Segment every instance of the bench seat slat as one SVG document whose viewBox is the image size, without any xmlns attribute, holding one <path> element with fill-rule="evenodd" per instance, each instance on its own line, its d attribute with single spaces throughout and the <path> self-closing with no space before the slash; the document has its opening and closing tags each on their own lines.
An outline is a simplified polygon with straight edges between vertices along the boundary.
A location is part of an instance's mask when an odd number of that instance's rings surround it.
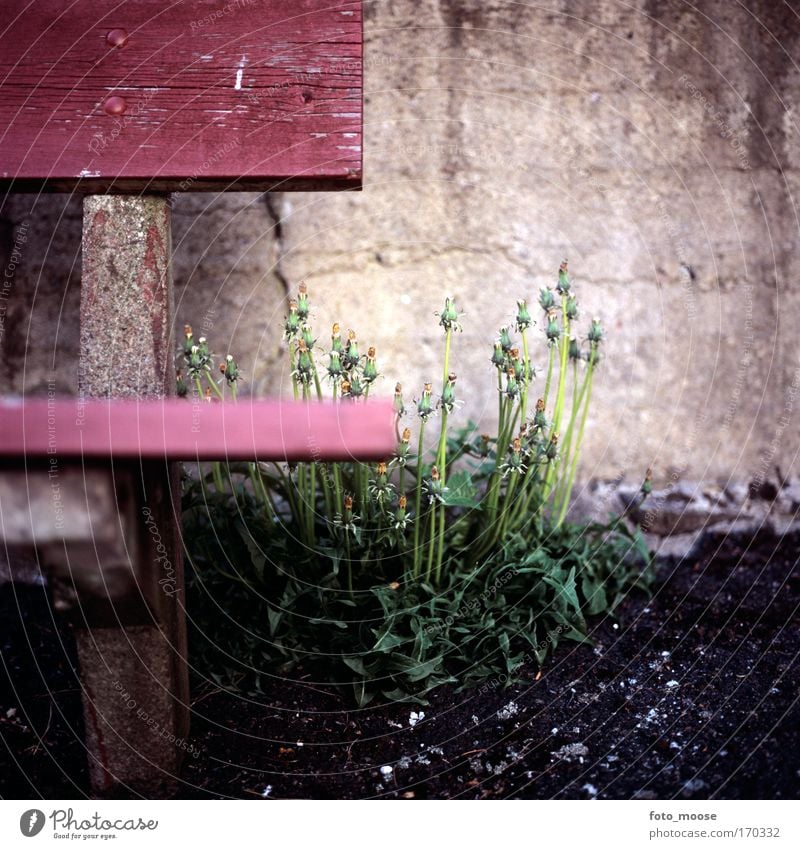
<svg viewBox="0 0 800 849">
<path fill-rule="evenodd" d="M 22 400 L 8 399 L 0 401 L 0 458 L 34 459 L 50 457 L 106 460 L 132 458 L 172 460 L 237 460 L 330 461 L 354 459 L 365 460 L 387 459 L 395 449 L 392 402 L 375 400 L 367 403 L 305 403 L 242 399 L 238 404 L 198 403 L 182 400 L 115 401 L 43 398 Z"/>
</svg>

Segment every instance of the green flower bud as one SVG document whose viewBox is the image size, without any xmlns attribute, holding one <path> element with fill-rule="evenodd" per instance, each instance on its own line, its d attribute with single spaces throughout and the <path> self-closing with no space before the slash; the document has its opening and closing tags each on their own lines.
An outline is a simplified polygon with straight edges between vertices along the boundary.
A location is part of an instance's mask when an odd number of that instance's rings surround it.
<svg viewBox="0 0 800 849">
<path fill-rule="evenodd" d="M 519 385 L 514 372 L 514 368 L 509 368 L 507 374 L 507 381 L 505 391 L 505 395 L 512 400 L 519 396 Z"/>
<path fill-rule="evenodd" d="M 201 376 L 203 371 L 203 361 L 201 356 L 199 347 L 194 344 L 191 348 L 188 360 L 188 371 L 189 375 L 193 380 Z"/>
<path fill-rule="evenodd" d="M 363 374 L 363 379 L 366 384 L 372 383 L 377 378 L 378 373 L 375 356 L 377 355 L 374 347 L 370 347 L 367 354 L 367 358 L 364 365 Z"/>
<path fill-rule="evenodd" d="M 545 405 L 544 400 L 540 398 L 536 404 L 536 409 L 533 421 L 533 426 L 534 430 L 541 431 L 547 429 L 547 420 L 545 414 Z"/>
<path fill-rule="evenodd" d="M 343 361 L 345 368 L 349 371 L 358 366 L 360 361 L 360 357 L 358 349 L 358 345 L 355 332 L 350 330 L 348 334 L 348 339 L 345 350 Z"/>
<path fill-rule="evenodd" d="M 544 450 L 544 455 L 547 460 L 551 462 L 556 459 L 558 451 L 558 443 L 559 437 L 557 433 L 555 433 L 551 436 L 550 440 Z"/>
<path fill-rule="evenodd" d="M 400 383 L 397 383 L 395 388 L 393 401 L 395 414 L 399 418 L 403 416 L 405 412 L 405 409 L 402 394 L 402 387 Z"/>
<path fill-rule="evenodd" d="M 579 314 L 577 300 L 574 296 L 568 296 L 566 303 L 566 316 L 571 321 L 577 320 Z"/>
<path fill-rule="evenodd" d="M 642 494 L 646 497 L 652 492 L 652 471 L 649 467 L 646 472 L 645 478 L 642 484 L 641 489 Z"/>
<path fill-rule="evenodd" d="M 445 306 L 440 315 L 440 325 L 446 330 L 458 330 L 458 313 L 455 304 L 455 299 L 452 297 L 446 297 Z"/>
<path fill-rule="evenodd" d="M 499 343 L 503 351 L 506 353 L 512 349 L 513 344 L 507 327 L 500 328 Z"/>
<path fill-rule="evenodd" d="M 208 346 L 206 337 L 199 337 L 197 346 L 199 355 L 204 366 L 208 366 L 211 360 L 211 354 Z"/>
<path fill-rule="evenodd" d="M 552 309 L 548 314 L 547 319 L 548 317 L 546 332 L 547 339 L 550 344 L 555 344 L 560 338 L 561 334 L 561 330 L 557 321 L 557 313 Z"/>
<path fill-rule="evenodd" d="M 223 363 L 220 363 L 219 369 L 227 381 L 228 385 L 233 385 L 239 380 L 240 374 L 237 364 L 233 356 L 229 354 Z"/>
<path fill-rule="evenodd" d="M 455 393 L 454 388 L 457 377 L 454 373 L 450 373 L 443 389 L 440 402 L 442 407 L 449 413 L 455 408 Z"/>
<path fill-rule="evenodd" d="M 310 350 L 312 350 L 316 341 L 313 335 L 311 328 L 307 325 L 303 325 L 301 331 L 301 336 L 306 346 Z"/>
<path fill-rule="evenodd" d="M 568 264 L 566 259 L 564 260 L 559 267 L 558 278 L 558 282 L 556 288 L 560 295 L 567 295 L 570 290 L 570 282 L 567 269 Z"/>
<path fill-rule="evenodd" d="M 539 298 L 539 303 L 543 311 L 547 314 L 555 305 L 555 299 L 551 290 L 547 288 L 541 288 Z"/>
<path fill-rule="evenodd" d="M 188 393 L 188 388 L 186 383 L 180 370 L 176 371 L 176 395 L 181 398 L 185 397 Z"/>
<path fill-rule="evenodd" d="M 426 421 L 433 412 L 433 407 L 431 395 L 432 391 L 432 383 L 425 383 L 424 386 L 422 396 L 417 404 L 418 414 L 423 421 Z"/>
<path fill-rule="evenodd" d="M 341 337 L 340 328 L 339 324 L 335 323 L 332 328 L 332 334 L 331 351 L 340 355 L 344 353 L 344 349 Z"/>
<path fill-rule="evenodd" d="M 521 383 L 527 383 L 527 378 L 526 371 L 524 362 L 520 358 L 518 349 L 512 348 L 510 352 L 510 368 L 513 369 L 516 380 Z"/>
<path fill-rule="evenodd" d="M 327 372 L 330 379 L 335 382 L 342 376 L 343 370 L 340 358 L 340 354 L 336 351 L 332 350 L 329 355 L 329 362 L 327 368 Z"/>
<path fill-rule="evenodd" d="M 408 455 L 411 432 L 409 428 L 405 428 L 402 434 L 400 441 L 397 445 L 396 450 L 396 454 L 398 465 L 402 466 L 405 465 Z"/>
<path fill-rule="evenodd" d="M 297 309 L 297 302 L 291 299 L 289 305 L 290 310 L 288 315 L 285 320 L 284 327 L 284 338 L 288 340 L 293 339 L 297 334 L 299 330 L 301 322 Z"/>
<path fill-rule="evenodd" d="M 506 357 L 500 342 L 496 342 L 494 345 L 494 350 L 490 361 L 499 369 L 504 369 L 506 361 Z"/>
<path fill-rule="evenodd" d="M 394 526 L 396 530 L 404 530 L 410 521 L 407 515 L 407 499 L 405 495 L 401 494 L 398 499 L 398 503 L 395 511 L 394 520 Z"/>
<path fill-rule="evenodd" d="M 516 323 L 516 327 L 518 331 L 526 330 L 532 323 L 532 319 L 525 300 L 520 300 L 517 302 L 518 308 Z"/>
<path fill-rule="evenodd" d="M 351 377 L 349 383 L 349 390 L 347 394 L 352 398 L 358 398 L 363 396 L 364 392 L 364 387 L 358 374 L 354 373 Z"/>
<path fill-rule="evenodd" d="M 310 310 L 309 305 L 306 284 L 301 283 L 299 287 L 299 292 L 297 300 L 297 313 L 301 322 L 306 320 L 308 318 Z"/>
<path fill-rule="evenodd" d="M 588 335 L 589 341 L 593 343 L 599 343 L 603 340 L 604 334 L 599 319 L 593 318 L 591 322 L 591 326 Z"/>
<path fill-rule="evenodd" d="M 191 349 L 194 344 L 193 334 L 191 325 L 187 324 L 184 327 L 184 338 L 182 348 L 184 356 L 188 359 L 191 352 Z"/>
<path fill-rule="evenodd" d="M 313 360 L 309 351 L 304 341 L 301 338 L 298 343 L 297 358 L 297 363 L 295 373 L 298 379 L 304 383 L 309 383 L 313 375 Z"/>
<path fill-rule="evenodd" d="M 580 360 L 582 357 L 579 344 L 574 336 L 571 336 L 569 342 L 568 357 L 569 355 L 570 360 Z"/>
</svg>

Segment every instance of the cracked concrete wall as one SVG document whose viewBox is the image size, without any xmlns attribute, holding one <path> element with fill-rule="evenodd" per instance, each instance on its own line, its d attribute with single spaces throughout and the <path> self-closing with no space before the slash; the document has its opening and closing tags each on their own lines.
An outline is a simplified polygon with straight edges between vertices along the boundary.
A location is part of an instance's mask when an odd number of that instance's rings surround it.
<svg viewBox="0 0 800 849">
<path fill-rule="evenodd" d="M 401 379 L 410 398 L 427 378 L 439 382 L 441 338 L 434 315 L 447 293 L 456 293 L 465 325 L 452 351 L 464 421 L 471 416 L 490 426 L 496 402 L 488 356 L 497 327 L 512 320 L 517 296 L 534 300 L 540 286 L 553 283 L 560 259 L 568 257 L 583 316 L 601 316 L 609 335 L 586 443 L 582 477 L 637 477 L 652 464 L 658 485 L 675 478 L 713 479 L 765 477 L 777 463 L 786 475 L 796 462 L 800 376 L 795 327 L 800 314 L 795 197 L 800 171 L 800 138 L 796 129 L 800 72 L 794 61 L 800 28 L 798 3 L 661 2 L 642 0 L 629 4 L 559 0 L 533 5 L 487 0 L 380 0 L 365 3 L 365 190 L 358 194 L 194 195 L 176 197 L 173 213 L 177 315 L 210 337 L 216 352 L 236 351 L 255 392 L 275 391 L 287 381 L 279 331 L 287 291 L 305 279 L 315 302 L 314 323 L 323 344 L 335 319 L 357 331 L 363 345 L 376 344 L 386 393 Z M 2 379 L 5 387 L 43 389 L 55 354 L 57 383 L 67 390 L 76 374 L 80 204 L 71 199 L 20 197 L 4 206 L 2 240 L 7 255 L 24 217 L 30 221 L 22 262 L 16 267 L 3 344 Z M 536 363 L 545 365 L 544 348 L 538 345 Z"/>
</svg>

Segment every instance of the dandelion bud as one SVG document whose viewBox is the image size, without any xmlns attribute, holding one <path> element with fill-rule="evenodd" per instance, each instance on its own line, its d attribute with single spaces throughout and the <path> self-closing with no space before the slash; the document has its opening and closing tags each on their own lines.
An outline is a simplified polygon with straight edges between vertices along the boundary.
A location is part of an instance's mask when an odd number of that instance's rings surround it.
<svg viewBox="0 0 800 849">
<path fill-rule="evenodd" d="M 649 467 L 646 472 L 645 478 L 643 482 L 641 487 L 641 491 L 645 497 L 649 495 L 652 491 L 652 471 Z"/>
<path fill-rule="evenodd" d="M 341 389 L 342 395 L 349 395 L 351 387 L 350 381 L 345 379 L 341 384 Z"/>
<path fill-rule="evenodd" d="M 341 355 L 344 351 L 340 330 L 340 326 L 338 323 L 334 323 L 332 329 L 332 334 L 331 351 Z"/>
<path fill-rule="evenodd" d="M 577 320 L 579 314 L 577 300 L 574 296 L 569 296 L 567 299 L 565 309 L 567 318 L 571 321 Z"/>
<path fill-rule="evenodd" d="M 354 373 L 351 378 L 348 393 L 351 398 L 358 398 L 364 396 L 364 387 L 358 374 Z"/>
<path fill-rule="evenodd" d="M 569 292 L 570 288 L 570 282 L 567 269 L 568 265 L 567 260 L 564 260 L 559 267 L 558 277 L 557 290 L 562 296 L 566 296 Z"/>
<path fill-rule="evenodd" d="M 353 500 L 352 496 L 348 495 L 347 494 L 344 498 L 344 505 L 345 509 L 352 509 L 353 505 Z"/>
<path fill-rule="evenodd" d="M 188 388 L 186 383 L 180 370 L 176 371 L 176 395 L 181 398 L 185 397 L 188 393 Z"/>
<path fill-rule="evenodd" d="M 348 340 L 346 344 L 344 356 L 344 363 L 345 367 L 348 371 L 353 369 L 359 364 L 360 358 L 357 339 L 354 331 L 350 330 L 348 333 Z"/>
<path fill-rule="evenodd" d="M 445 306 L 440 315 L 440 324 L 446 331 L 451 330 L 458 329 L 458 313 L 455 304 L 455 299 L 452 297 L 446 297 Z"/>
<path fill-rule="evenodd" d="M 400 383 L 397 383 L 395 387 L 393 403 L 395 413 L 399 419 L 401 417 L 405 414 L 405 409 L 402 394 L 402 387 Z"/>
<path fill-rule="evenodd" d="M 376 356 L 376 350 L 374 347 L 370 347 L 367 354 L 367 358 L 364 365 L 363 374 L 364 382 L 368 384 L 373 382 L 377 378 L 378 373 L 375 356 Z"/>
<path fill-rule="evenodd" d="M 544 451 L 546 457 L 548 461 L 552 461 L 556 458 L 558 451 L 558 443 L 559 437 L 557 433 L 554 433 L 551 437 Z"/>
<path fill-rule="evenodd" d="M 541 288 L 539 298 L 539 303 L 543 311 L 547 313 L 555 306 L 555 299 L 551 290 L 547 288 Z"/>
<path fill-rule="evenodd" d="M 302 382 L 307 383 L 310 381 L 313 375 L 313 360 L 305 341 L 301 338 L 298 343 L 296 375 Z"/>
<path fill-rule="evenodd" d="M 519 396 L 519 385 L 513 368 L 509 368 L 507 372 L 507 382 L 505 390 L 505 394 L 509 399 L 513 400 Z"/>
<path fill-rule="evenodd" d="M 533 425 L 536 430 L 541 431 L 547 427 L 547 422 L 545 414 L 545 405 L 544 400 L 540 398 L 536 404 L 536 410 L 533 421 Z"/>
<path fill-rule="evenodd" d="M 297 302 L 294 300 L 290 300 L 289 305 L 289 315 L 286 317 L 284 325 L 284 335 L 285 339 L 290 340 L 296 336 L 299 330 L 301 322 L 297 307 Z"/>
<path fill-rule="evenodd" d="M 494 350 L 490 361 L 499 369 L 504 369 L 506 358 L 499 341 L 494 344 Z"/>
<path fill-rule="evenodd" d="M 220 370 L 224 375 L 228 385 L 234 385 L 238 380 L 240 375 L 237 364 L 233 356 L 229 354 L 224 362 L 220 364 Z"/>
<path fill-rule="evenodd" d="M 204 394 L 204 398 L 207 403 L 211 403 L 213 400 L 211 387 L 206 387 Z"/>
<path fill-rule="evenodd" d="M 187 324 L 184 327 L 184 337 L 182 349 L 184 356 L 188 358 L 191 352 L 191 348 L 194 346 L 193 334 L 191 325 Z"/>
<path fill-rule="evenodd" d="M 301 331 L 302 339 L 306 346 L 309 350 L 313 348 L 316 341 L 314 337 L 311 329 L 309 325 L 304 324 Z"/>
<path fill-rule="evenodd" d="M 511 350 L 513 345 L 507 326 L 500 329 L 499 343 L 502 349 L 506 353 Z"/>
<path fill-rule="evenodd" d="M 340 358 L 340 354 L 336 351 L 332 350 L 329 355 L 329 362 L 327 368 L 328 376 L 332 381 L 336 381 L 341 377 L 343 370 Z"/>
<path fill-rule="evenodd" d="M 434 481 L 439 481 L 440 479 L 440 475 L 438 469 L 436 465 L 433 465 L 431 471 L 431 479 Z"/>
<path fill-rule="evenodd" d="M 548 314 L 547 318 L 548 318 L 546 331 L 546 335 L 549 343 L 552 344 L 556 343 L 560 339 L 561 331 L 557 321 L 557 313 L 552 309 Z"/>
<path fill-rule="evenodd" d="M 480 456 L 484 457 L 488 456 L 491 438 L 489 434 L 481 434 L 480 439 L 480 446 L 479 450 Z"/>
<path fill-rule="evenodd" d="M 569 355 L 570 360 L 577 360 L 581 359 L 581 354 L 580 347 L 575 336 L 571 336 L 569 342 L 568 357 Z"/>
<path fill-rule="evenodd" d="M 308 317 L 310 309 L 308 300 L 307 287 L 305 283 L 301 283 L 299 287 L 299 292 L 297 300 L 297 315 L 301 321 L 305 321 Z"/>
<path fill-rule="evenodd" d="M 433 406 L 431 397 L 432 389 L 432 383 L 425 383 L 424 386 L 422 396 L 417 404 L 418 413 L 424 422 L 433 413 Z"/>
<path fill-rule="evenodd" d="M 591 325 L 588 335 L 589 341 L 593 343 L 598 344 L 602 341 L 604 336 L 600 321 L 598 318 L 592 318 Z"/>
<path fill-rule="evenodd" d="M 411 433 L 411 429 L 407 427 L 403 430 L 402 437 L 402 442 L 406 444 L 410 443 Z"/>
<path fill-rule="evenodd" d="M 400 495 L 398 501 L 398 505 L 401 509 L 405 509 L 407 505 L 407 497 L 404 495 Z"/>
<path fill-rule="evenodd" d="M 450 373 L 443 389 L 440 401 L 443 408 L 450 414 L 455 406 L 455 393 L 454 388 L 457 377 L 454 373 Z"/>
<path fill-rule="evenodd" d="M 516 327 L 518 331 L 522 331 L 528 328 L 533 323 L 525 300 L 520 300 L 517 302 L 518 310 L 516 320 Z"/>
</svg>

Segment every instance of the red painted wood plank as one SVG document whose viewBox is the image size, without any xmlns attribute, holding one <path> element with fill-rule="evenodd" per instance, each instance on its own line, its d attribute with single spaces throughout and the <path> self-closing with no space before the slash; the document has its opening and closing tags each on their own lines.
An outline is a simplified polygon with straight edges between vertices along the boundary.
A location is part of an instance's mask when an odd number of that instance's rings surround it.
<svg viewBox="0 0 800 849">
<path fill-rule="evenodd" d="M 130 458 L 183 460 L 212 459 L 255 460 L 368 460 L 388 458 L 396 450 L 392 402 L 372 401 L 365 403 L 302 403 L 240 400 L 238 404 L 196 403 L 186 400 L 114 401 L 40 398 L 0 400 L 0 458 L 104 459 Z"/>
<path fill-rule="evenodd" d="M 168 191 L 246 189 L 359 188 L 362 168 L 362 25 L 360 0 L 138 0 L 129 3 L 118 0 L 0 0 L 0 186 L 7 190 Z"/>
</svg>

